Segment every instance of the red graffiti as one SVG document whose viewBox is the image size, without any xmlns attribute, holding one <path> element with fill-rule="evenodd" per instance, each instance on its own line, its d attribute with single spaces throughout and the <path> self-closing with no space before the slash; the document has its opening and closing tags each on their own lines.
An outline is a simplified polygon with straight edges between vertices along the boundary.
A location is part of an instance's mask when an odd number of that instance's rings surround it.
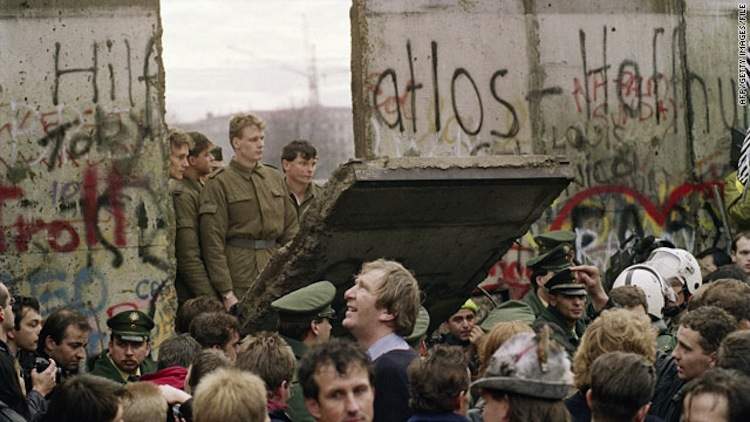
<svg viewBox="0 0 750 422">
<path fill-rule="evenodd" d="M 139 308 L 137 304 L 133 302 L 122 302 L 124 303 L 119 303 L 111 306 L 105 311 L 109 319 L 110 318 L 115 315 L 128 310 L 138 310 Z"/>
<path fill-rule="evenodd" d="M 48 222 L 40 218 L 27 219 L 24 215 L 18 215 L 14 223 L 9 226 L 0 226 L 0 253 L 6 252 L 7 246 L 5 237 L 7 228 L 11 228 L 15 233 L 13 240 L 17 252 L 28 252 L 29 244 L 35 234 L 46 231 L 47 236 L 46 241 L 52 251 L 62 253 L 74 251 L 80 246 L 81 238 L 74 225 L 80 221 L 74 220 L 56 219 Z M 101 222 L 99 216 L 100 198 L 97 194 L 98 179 L 97 168 L 86 168 L 83 179 L 83 188 L 81 192 L 81 201 L 83 212 L 83 223 L 86 245 L 93 248 L 98 242 L 98 227 Z M 108 176 L 107 180 L 109 185 L 106 191 L 110 211 L 114 217 L 114 245 L 121 247 L 126 246 L 127 242 L 125 231 L 126 225 L 124 209 L 120 198 L 123 187 L 123 179 L 114 169 Z M 2 209 L 7 202 L 23 199 L 24 195 L 23 190 L 17 186 L 0 186 L 0 221 L 2 221 Z"/>
<path fill-rule="evenodd" d="M 596 186 L 579 192 L 569 199 L 562 208 L 555 219 L 550 226 L 550 230 L 560 230 L 568 218 L 575 207 L 585 200 L 591 197 L 608 194 L 619 194 L 634 199 L 644 210 L 649 217 L 656 223 L 661 226 L 665 224 L 669 215 L 673 208 L 677 205 L 685 198 L 695 193 L 708 194 L 712 193 L 713 185 L 723 189 L 723 182 L 719 181 L 712 181 L 698 184 L 690 183 L 685 183 L 675 188 L 670 194 L 666 202 L 662 205 L 655 204 L 646 196 L 629 187 L 620 185 L 606 185 Z"/>
</svg>

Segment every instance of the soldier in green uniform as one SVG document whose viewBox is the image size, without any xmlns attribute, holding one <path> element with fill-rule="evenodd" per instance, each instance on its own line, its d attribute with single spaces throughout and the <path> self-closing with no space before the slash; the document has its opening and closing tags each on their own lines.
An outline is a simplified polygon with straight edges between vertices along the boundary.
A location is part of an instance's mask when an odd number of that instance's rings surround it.
<svg viewBox="0 0 750 422">
<path fill-rule="evenodd" d="M 544 285 L 551 278 L 553 273 L 559 271 L 563 268 L 557 261 L 548 259 L 562 249 L 568 258 L 568 265 L 572 264 L 575 256 L 575 233 L 568 231 L 553 231 L 540 234 L 534 238 L 539 247 L 539 255 L 527 261 L 526 266 L 533 270 L 530 278 L 531 290 L 526 294 L 522 300 L 529 306 L 537 317 L 543 312 L 547 305 L 549 300 Z"/>
<path fill-rule="evenodd" d="M 540 314 L 535 323 L 546 322 L 553 328 L 553 336 L 568 352 L 572 358 L 580 342 L 581 337 L 587 326 L 602 310 L 611 305 L 609 298 L 603 289 L 598 269 L 591 266 L 570 266 L 567 256 L 562 248 L 549 258 L 557 262 L 562 269 L 554 274 L 545 284 L 549 303 L 545 310 Z"/>
<path fill-rule="evenodd" d="M 298 230 L 297 216 L 282 175 L 275 169 L 260 162 L 263 154 L 265 122 L 251 113 L 232 117 L 229 127 L 229 135 L 235 155 L 229 165 L 211 174 L 201 194 L 199 211 L 201 250 L 211 284 L 221 296 L 225 307 L 229 310 L 247 292 L 269 260 L 273 252 L 292 239 Z"/>
<path fill-rule="evenodd" d="M 272 302 L 271 306 L 279 314 L 279 333 L 291 347 L 298 363 L 311 346 L 326 342 L 330 337 L 331 325 L 330 321 L 334 316 L 334 312 L 330 305 L 334 298 L 336 290 L 333 284 L 327 281 L 320 281 L 292 292 Z M 291 389 L 291 396 L 288 402 L 288 413 L 292 420 L 296 422 L 306 421 L 314 422 L 305 406 L 301 387 L 295 374 Z"/>
<path fill-rule="evenodd" d="M 317 151 L 307 140 L 295 140 L 285 146 L 282 151 L 281 161 L 286 183 L 289 191 L 291 200 L 297 212 L 298 221 L 302 222 L 302 217 L 309 207 L 321 194 L 322 188 L 313 182 L 313 178 L 317 164 Z"/>
<path fill-rule="evenodd" d="M 150 357 L 150 339 L 151 331 L 154 327 L 154 322 L 149 316 L 139 310 L 131 310 L 119 313 L 107 320 L 107 325 L 111 330 L 109 348 L 89 361 L 89 369 L 91 374 L 103 377 L 122 384 L 137 381 L 143 375 L 156 371 L 156 364 Z"/>
<path fill-rule="evenodd" d="M 178 306 L 182 306 L 184 302 L 191 298 L 205 295 L 218 297 L 218 293 L 214 289 L 211 284 L 201 256 L 198 228 L 199 195 L 210 172 L 213 159 L 211 152 L 213 145 L 204 135 L 198 132 L 191 132 L 187 134 L 192 142 L 187 159 L 190 165 L 185 169 L 181 178 L 172 177 L 170 181 L 170 188 L 173 199 L 176 220 L 175 249 L 177 268 L 175 284 Z M 173 155 L 176 151 L 173 145 L 172 150 Z"/>
</svg>

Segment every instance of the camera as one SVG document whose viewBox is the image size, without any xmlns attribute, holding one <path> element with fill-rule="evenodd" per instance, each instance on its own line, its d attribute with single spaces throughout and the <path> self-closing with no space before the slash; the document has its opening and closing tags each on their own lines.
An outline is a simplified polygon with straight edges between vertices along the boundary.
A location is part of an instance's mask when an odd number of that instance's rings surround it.
<svg viewBox="0 0 750 422">
<path fill-rule="evenodd" d="M 35 357 L 34 367 L 38 373 L 45 371 L 51 364 L 49 360 L 45 358 L 41 357 Z M 55 378 L 59 381 L 62 374 L 62 368 L 58 367 L 56 369 Z"/>
</svg>

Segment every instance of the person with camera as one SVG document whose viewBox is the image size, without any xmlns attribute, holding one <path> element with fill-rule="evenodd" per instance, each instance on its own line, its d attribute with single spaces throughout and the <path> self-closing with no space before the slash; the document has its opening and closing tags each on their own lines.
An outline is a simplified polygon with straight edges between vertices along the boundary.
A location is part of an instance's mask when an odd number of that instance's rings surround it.
<svg viewBox="0 0 750 422">
<path fill-rule="evenodd" d="M 6 286 L 0 282 L 0 381 L 0 421 L 21 421 L 32 418 L 37 414 L 46 412 L 46 403 L 43 397 L 50 392 L 55 385 L 55 366 L 53 362 L 43 371 L 31 370 L 31 378 L 35 386 L 26 396 L 25 394 L 17 362 L 9 344 L 11 340 L 15 322 L 14 309 L 15 298 L 11 296 Z"/>
<path fill-rule="evenodd" d="M 91 328 L 86 317 L 74 310 L 67 308 L 62 308 L 55 311 L 47 317 L 40 332 L 37 348 L 37 356 L 54 362 L 60 370 L 56 380 L 59 385 L 65 380 L 78 374 L 85 361 L 89 335 Z M 39 360 L 38 366 L 41 366 L 43 361 Z"/>
<path fill-rule="evenodd" d="M 45 397 L 49 395 L 56 385 L 56 377 L 58 369 L 55 363 L 46 359 L 37 357 L 36 348 L 42 321 L 39 311 L 39 303 L 34 297 L 14 296 L 11 301 L 11 308 L 13 315 L 13 325 L 11 330 L 6 332 L 8 349 L 16 371 L 19 377 L 19 385 L 23 394 L 31 416 L 46 413 L 47 404 Z"/>
</svg>

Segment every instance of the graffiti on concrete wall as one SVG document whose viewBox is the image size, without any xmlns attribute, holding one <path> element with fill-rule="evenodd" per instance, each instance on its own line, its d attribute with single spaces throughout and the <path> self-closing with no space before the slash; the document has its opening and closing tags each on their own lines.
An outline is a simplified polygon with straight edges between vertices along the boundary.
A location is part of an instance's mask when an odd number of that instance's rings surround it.
<svg viewBox="0 0 750 422">
<path fill-rule="evenodd" d="M 38 297 L 44 315 L 64 306 L 72 307 L 88 315 L 93 329 L 88 350 L 93 353 L 106 346 L 106 319 L 119 311 L 136 308 L 155 316 L 157 342 L 170 334 L 174 315 L 173 266 L 168 229 L 171 212 L 166 184 L 163 112 L 163 74 L 155 13 L 117 18 L 118 9 L 104 13 L 116 18 L 67 16 L 16 23 L 18 31 L 51 34 L 17 39 L 35 39 L 34 53 L 6 63 L 0 71 L 0 219 L 0 278 L 18 293 Z M 22 51 L 30 46 L 12 45 L 13 51 Z"/>
<path fill-rule="evenodd" d="M 563 228 L 577 232 L 578 260 L 607 269 L 608 259 L 630 235 L 654 234 L 695 253 L 727 243 L 716 193 L 723 190 L 723 177 L 731 170 L 729 129 L 749 126 L 748 108 L 737 106 L 735 58 L 721 40 L 734 35 L 721 29 L 733 22 L 733 9 L 722 9 L 710 19 L 680 15 L 678 11 L 649 14 L 616 13 L 517 15 L 489 2 L 474 5 L 481 13 L 455 7 L 426 13 L 417 6 L 383 10 L 378 2 L 364 18 L 368 27 L 361 92 L 367 118 L 361 130 L 369 153 L 376 156 L 457 156 L 536 153 L 567 156 L 573 168 L 575 180 L 532 228 L 531 233 Z M 514 247 L 490 270 L 487 281 L 504 283 L 514 295 L 521 292 L 529 274 L 523 263 L 535 248 L 530 238 L 523 241 L 523 253 Z M 478 31 L 452 31 L 444 36 L 446 24 L 456 28 L 474 28 Z M 524 11 L 527 3 L 518 2 L 517 8 Z M 700 6 L 705 2 L 693 0 L 689 4 Z"/>
</svg>

